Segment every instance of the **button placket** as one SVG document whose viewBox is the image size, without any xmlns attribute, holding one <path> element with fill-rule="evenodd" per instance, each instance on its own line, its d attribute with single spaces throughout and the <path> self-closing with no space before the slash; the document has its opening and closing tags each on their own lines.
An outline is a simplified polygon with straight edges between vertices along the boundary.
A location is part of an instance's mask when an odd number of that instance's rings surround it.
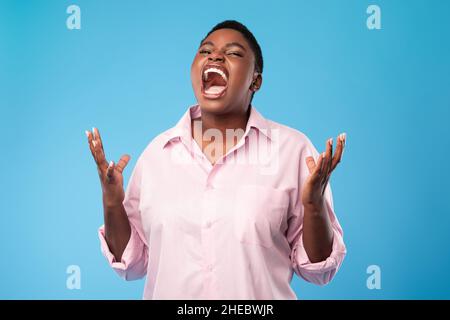
<svg viewBox="0 0 450 320">
<path fill-rule="evenodd" d="M 201 217 L 202 224 L 201 233 L 201 242 L 203 258 L 204 282 L 205 280 L 204 286 L 209 293 L 214 285 L 214 263 L 215 259 L 214 254 L 214 239 L 213 226 L 216 215 L 217 206 L 215 196 L 215 191 L 212 185 L 207 182 L 202 196 Z"/>
</svg>

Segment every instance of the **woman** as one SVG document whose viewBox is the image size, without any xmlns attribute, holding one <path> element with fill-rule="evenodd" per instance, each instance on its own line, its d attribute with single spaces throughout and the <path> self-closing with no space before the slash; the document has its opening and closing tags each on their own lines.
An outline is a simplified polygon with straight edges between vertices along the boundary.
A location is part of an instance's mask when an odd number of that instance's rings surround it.
<svg viewBox="0 0 450 320">
<path fill-rule="evenodd" d="M 125 192 L 122 173 L 131 157 L 124 155 L 117 164 L 106 161 L 99 130 L 86 131 L 90 149 L 96 162 L 103 192 L 104 224 L 99 230 L 102 251 L 114 270 L 127 281 L 147 276 L 144 299 L 297 299 L 289 284 L 294 272 L 308 281 L 323 285 L 330 281 L 340 266 L 346 253 L 341 227 L 334 213 L 331 188 L 328 182 L 331 174 L 341 160 L 345 142 L 345 133 L 338 136 L 336 149 L 333 155 L 332 139 L 327 140 L 325 153 L 319 154 L 310 141 L 303 133 L 264 118 L 251 104 L 254 93 L 260 89 L 262 82 L 263 61 L 260 47 L 251 32 L 237 21 L 224 21 L 213 28 L 202 41 L 191 67 L 191 80 L 198 104 L 188 109 L 177 125 L 154 138 L 138 159 Z"/>
</svg>

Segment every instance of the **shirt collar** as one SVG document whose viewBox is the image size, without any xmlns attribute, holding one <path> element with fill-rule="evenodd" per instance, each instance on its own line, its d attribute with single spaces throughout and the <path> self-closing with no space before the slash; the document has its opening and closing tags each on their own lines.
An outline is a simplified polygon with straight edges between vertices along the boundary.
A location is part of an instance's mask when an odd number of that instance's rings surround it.
<svg viewBox="0 0 450 320">
<path fill-rule="evenodd" d="M 188 109 L 174 127 L 169 130 L 166 134 L 164 138 L 163 144 L 163 148 L 170 142 L 175 140 L 185 139 L 185 141 L 189 141 L 192 137 L 191 128 L 191 120 L 201 116 L 201 110 L 199 104 L 189 107 Z M 259 113 L 255 107 L 251 105 L 250 107 L 251 109 L 244 136 L 248 135 L 251 128 L 256 128 L 260 132 L 266 136 L 271 141 L 270 127 L 268 121 Z"/>
</svg>

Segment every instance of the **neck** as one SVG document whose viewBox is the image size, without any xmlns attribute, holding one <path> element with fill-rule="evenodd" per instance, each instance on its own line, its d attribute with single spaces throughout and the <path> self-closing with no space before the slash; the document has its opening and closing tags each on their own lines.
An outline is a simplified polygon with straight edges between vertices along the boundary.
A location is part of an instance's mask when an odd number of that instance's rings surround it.
<svg viewBox="0 0 450 320">
<path fill-rule="evenodd" d="M 221 131 L 224 137 L 227 129 L 240 129 L 245 130 L 249 116 L 250 112 L 250 106 L 244 110 L 240 110 L 236 112 L 232 112 L 221 114 L 206 112 L 202 110 L 201 120 L 202 126 L 202 133 L 209 129 L 216 129 Z"/>
<path fill-rule="evenodd" d="M 206 147 L 212 145 L 207 156 L 209 160 L 213 163 L 222 155 L 226 154 L 228 150 L 236 144 L 242 136 L 246 128 L 250 112 L 250 106 L 245 110 L 238 112 L 219 114 L 211 113 L 202 111 L 201 119 L 192 119 L 191 125 L 193 138 L 201 148 L 203 152 Z M 232 133 L 226 131 L 232 129 Z"/>
</svg>

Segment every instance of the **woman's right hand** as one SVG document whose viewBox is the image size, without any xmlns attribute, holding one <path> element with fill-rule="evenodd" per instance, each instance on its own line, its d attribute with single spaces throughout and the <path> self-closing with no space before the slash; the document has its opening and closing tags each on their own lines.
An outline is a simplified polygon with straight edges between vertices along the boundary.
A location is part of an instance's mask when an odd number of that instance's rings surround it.
<svg viewBox="0 0 450 320">
<path fill-rule="evenodd" d="M 99 132 L 97 128 L 93 128 L 93 132 L 86 131 L 90 150 L 97 166 L 97 167 L 102 189 L 104 206 L 111 207 L 121 206 L 125 196 L 123 184 L 123 177 L 122 173 L 129 161 L 130 156 L 126 154 L 122 156 L 117 164 L 112 161 L 108 162 L 105 157 L 102 140 Z"/>
</svg>

